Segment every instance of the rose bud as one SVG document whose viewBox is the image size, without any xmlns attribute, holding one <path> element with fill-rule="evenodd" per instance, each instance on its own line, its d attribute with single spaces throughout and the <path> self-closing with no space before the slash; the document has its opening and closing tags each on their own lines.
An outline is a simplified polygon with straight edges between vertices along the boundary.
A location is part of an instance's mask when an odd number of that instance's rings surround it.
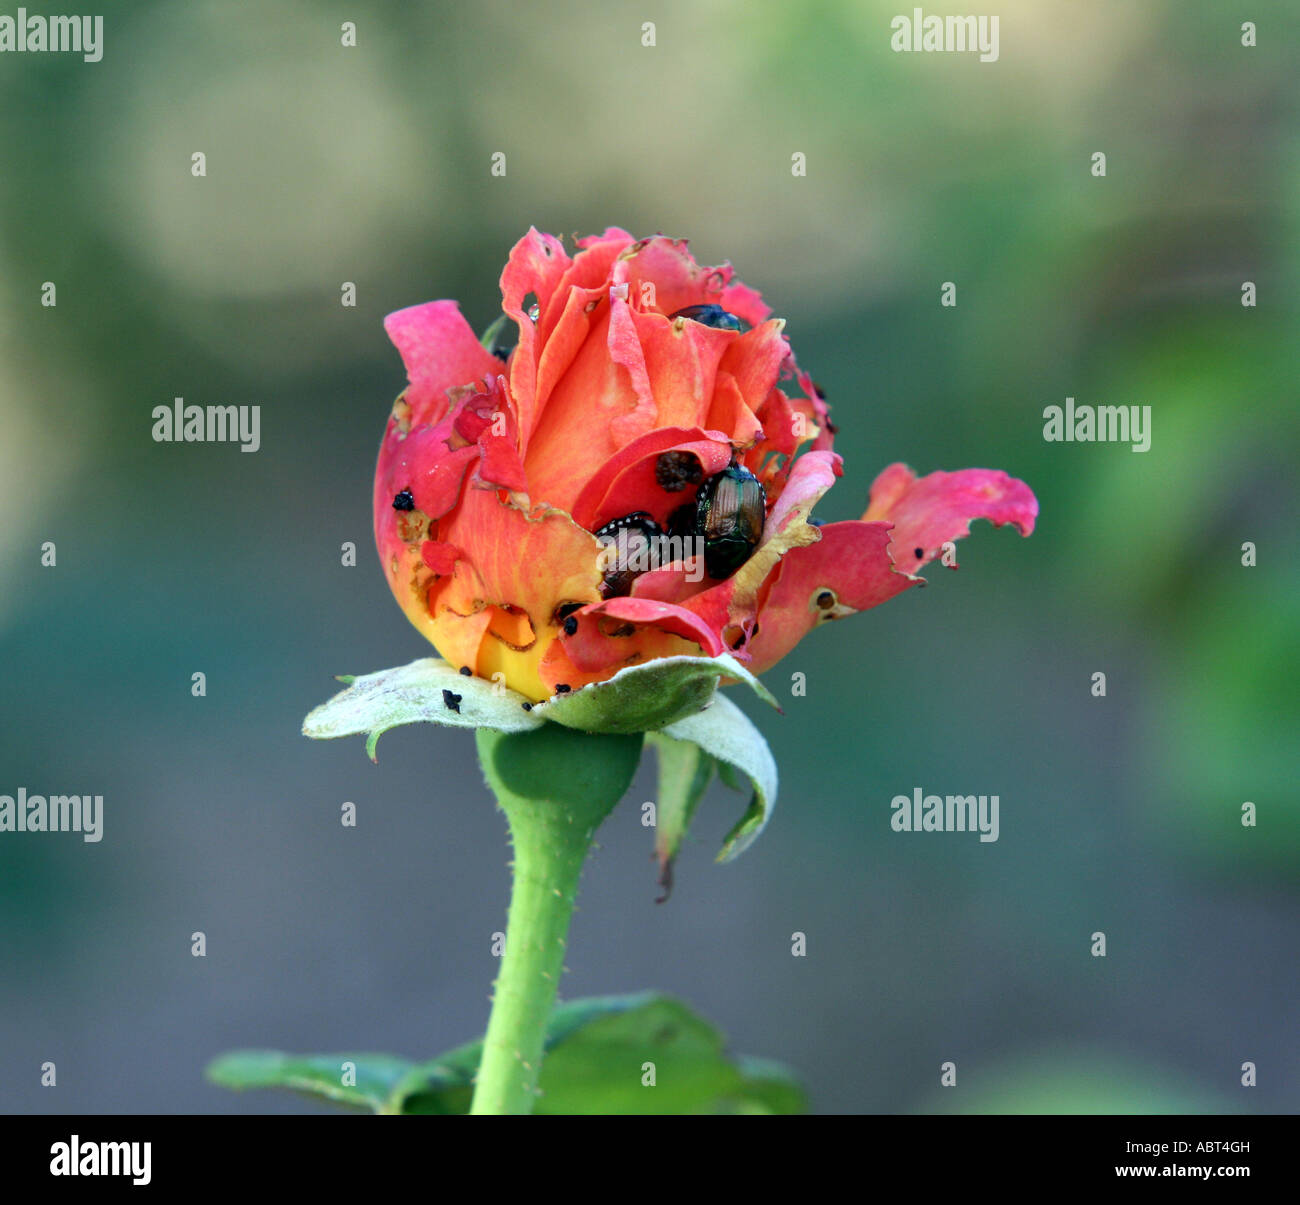
<svg viewBox="0 0 1300 1205">
<path fill-rule="evenodd" d="M 385 574 L 400 606 L 450 664 L 504 683 L 536 703 L 607 679 L 623 668 L 678 654 L 730 655 L 756 673 L 772 666 L 813 626 L 880 603 L 921 580 L 915 573 L 980 518 L 1032 532 L 1038 505 L 1027 485 L 1000 472 L 976 469 L 918 477 L 899 464 L 878 476 L 861 520 L 815 526 L 811 509 L 841 473 L 826 402 L 795 359 L 783 329 L 756 292 L 735 280 L 731 268 L 697 266 L 683 241 L 660 236 L 640 240 L 613 228 L 579 241 L 572 257 L 555 238 L 531 230 L 516 244 L 501 277 L 502 311 L 518 338 L 494 328 L 484 347 L 452 301 L 434 301 L 390 314 L 385 327 L 405 362 L 409 384 L 394 406 L 379 454 L 374 493 L 375 534 Z"/>
</svg>

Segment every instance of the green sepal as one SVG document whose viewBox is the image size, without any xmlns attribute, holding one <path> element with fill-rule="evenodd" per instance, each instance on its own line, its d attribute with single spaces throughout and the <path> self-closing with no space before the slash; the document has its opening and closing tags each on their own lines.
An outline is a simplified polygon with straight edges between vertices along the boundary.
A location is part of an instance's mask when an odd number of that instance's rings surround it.
<svg viewBox="0 0 1300 1205">
<path fill-rule="evenodd" d="M 727 653 L 718 657 L 672 656 L 626 667 L 608 679 L 550 699 L 533 709 L 539 715 L 570 727 L 596 732 L 632 732 L 658 730 L 701 711 L 714 698 L 719 678 L 735 679 L 748 685 L 766 702 L 779 709 L 775 699 L 763 684 Z"/>
<path fill-rule="evenodd" d="M 303 734 L 316 740 L 366 734 L 368 755 L 374 760 L 378 738 L 389 729 L 405 724 L 427 722 L 451 727 L 516 732 L 535 730 L 548 720 L 582 731 L 627 734 L 662 728 L 708 706 L 722 677 L 747 683 L 765 702 L 778 706 L 768 690 L 728 654 L 715 658 L 681 656 L 660 659 L 622 669 L 611 678 L 533 705 L 526 697 L 501 683 L 466 674 L 439 658 L 427 658 L 367 675 L 339 675 L 347 688 L 310 712 L 303 723 Z"/>
<path fill-rule="evenodd" d="M 677 722 L 664 729 L 664 735 L 680 741 L 690 741 L 719 762 L 720 773 L 725 765 L 744 773 L 750 780 L 753 794 L 746 812 L 729 833 L 717 858 L 718 862 L 727 862 L 739 855 L 755 840 L 767 823 L 775 804 L 778 782 L 776 763 L 764 737 L 749 719 L 729 698 L 719 692 L 707 709 Z"/>
<path fill-rule="evenodd" d="M 492 355 L 501 335 L 514 320 L 507 314 L 503 313 L 496 318 L 485 330 L 480 339 L 481 346 Z"/>
<path fill-rule="evenodd" d="M 658 902 L 664 902 L 671 892 L 673 863 L 699 804 L 712 778 L 715 762 L 697 743 L 677 739 L 659 732 L 647 734 L 647 741 L 656 750 L 658 765 L 658 781 L 655 812 L 655 855 L 659 865 L 659 882 L 664 891 Z"/>
<path fill-rule="evenodd" d="M 366 733 L 368 755 L 374 760 L 377 741 L 385 731 L 404 724 L 426 722 L 461 728 L 489 728 L 504 732 L 521 732 L 539 728 L 543 721 L 525 708 L 526 698 L 498 683 L 460 673 L 457 669 L 439 658 L 425 658 L 406 665 L 352 678 L 349 687 L 309 713 L 301 729 L 306 736 L 320 740 Z"/>
</svg>

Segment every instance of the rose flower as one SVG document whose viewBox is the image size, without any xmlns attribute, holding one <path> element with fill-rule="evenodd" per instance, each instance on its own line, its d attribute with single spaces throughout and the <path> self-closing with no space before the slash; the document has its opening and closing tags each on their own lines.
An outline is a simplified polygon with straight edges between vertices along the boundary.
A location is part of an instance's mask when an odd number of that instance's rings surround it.
<svg viewBox="0 0 1300 1205">
<path fill-rule="evenodd" d="M 921 580 L 915 573 L 980 518 L 1032 532 L 1038 505 L 1027 485 L 998 471 L 974 469 L 918 477 L 898 463 L 876 478 L 862 519 L 818 525 L 809 512 L 842 472 L 826 403 L 796 362 L 780 320 L 727 267 L 699 267 L 682 241 L 659 236 L 640 240 L 613 228 L 579 241 L 572 257 L 556 238 L 531 230 L 514 246 L 501 278 L 502 308 L 514 347 L 497 331 L 480 343 L 453 301 L 435 301 L 389 314 L 385 327 L 405 362 L 409 384 L 394 406 L 381 447 L 374 488 L 375 534 L 384 570 L 400 606 L 448 662 L 541 701 L 664 656 L 730 654 L 756 674 L 776 663 L 815 625 L 879 604 Z"/>
</svg>

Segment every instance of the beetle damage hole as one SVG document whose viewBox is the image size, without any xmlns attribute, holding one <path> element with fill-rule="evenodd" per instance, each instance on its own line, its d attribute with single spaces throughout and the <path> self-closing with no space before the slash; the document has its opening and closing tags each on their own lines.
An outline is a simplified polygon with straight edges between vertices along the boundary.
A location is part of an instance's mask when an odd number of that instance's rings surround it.
<svg viewBox="0 0 1300 1205">
<path fill-rule="evenodd" d="M 400 433 L 404 436 L 410 432 L 410 419 L 411 409 L 404 391 L 395 401 L 392 409 L 391 416 Z"/>
<path fill-rule="evenodd" d="M 516 651 L 525 651 L 535 643 L 536 636 L 530 617 L 523 609 L 513 605 L 502 604 L 491 607 L 492 616 L 487 629 L 489 634 Z"/>
<path fill-rule="evenodd" d="M 398 534 L 400 539 L 407 544 L 422 544 L 429 536 L 430 521 L 424 512 L 417 510 L 412 510 L 405 512 L 398 512 L 396 517 Z"/>
</svg>

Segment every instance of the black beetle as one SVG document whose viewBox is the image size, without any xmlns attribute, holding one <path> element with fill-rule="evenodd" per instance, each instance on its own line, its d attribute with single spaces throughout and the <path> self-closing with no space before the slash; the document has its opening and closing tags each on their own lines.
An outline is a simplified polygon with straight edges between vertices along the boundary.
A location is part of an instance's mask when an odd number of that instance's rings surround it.
<svg viewBox="0 0 1300 1205">
<path fill-rule="evenodd" d="M 749 558 L 762 535 L 766 514 L 766 497 L 764 487 L 754 474 L 733 462 L 726 469 L 710 478 L 700 487 L 696 501 L 694 524 L 695 534 L 704 544 L 705 567 L 710 577 L 717 579 L 729 577 Z"/>
<path fill-rule="evenodd" d="M 670 315 L 670 319 L 685 318 L 712 328 L 735 331 L 744 331 L 745 325 L 739 317 L 725 310 L 717 304 L 703 304 L 684 307 Z"/>
</svg>

